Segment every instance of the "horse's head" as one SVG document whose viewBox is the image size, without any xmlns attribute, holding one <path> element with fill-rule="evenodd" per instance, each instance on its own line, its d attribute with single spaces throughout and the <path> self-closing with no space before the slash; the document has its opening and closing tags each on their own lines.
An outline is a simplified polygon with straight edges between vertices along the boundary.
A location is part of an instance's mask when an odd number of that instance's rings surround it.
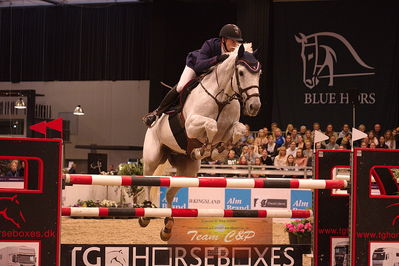
<svg viewBox="0 0 399 266">
<path fill-rule="evenodd" d="M 319 82 L 317 75 L 316 69 L 318 57 L 318 53 L 317 40 L 313 37 L 309 37 L 299 32 L 299 36 L 295 36 L 296 41 L 301 44 L 301 55 L 303 67 L 303 81 L 306 86 L 311 89 L 315 87 Z"/>
<path fill-rule="evenodd" d="M 21 227 L 26 221 L 24 217 L 21 209 L 19 200 L 17 199 L 17 195 L 12 196 L 14 197 L 2 198 L 5 199 L 7 203 L 4 209 L 0 211 L 0 215 L 2 215 L 4 219 L 8 220 L 9 221 L 14 224 L 17 228 L 21 228 Z"/>
<path fill-rule="evenodd" d="M 232 79 L 232 88 L 239 97 L 243 105 L 243 114 L 250 116 L 256 116 L 261 106 L 260 96 L 259 91 L 259 82 L 261 71 L 261 67 L 259 61 L 255 57 L 252 52 L 251 44 L 247 43 L 239 46 L 236 50 L 237 54 L 235 61 L 235 68 L 234 75 Z"/>
</svg>

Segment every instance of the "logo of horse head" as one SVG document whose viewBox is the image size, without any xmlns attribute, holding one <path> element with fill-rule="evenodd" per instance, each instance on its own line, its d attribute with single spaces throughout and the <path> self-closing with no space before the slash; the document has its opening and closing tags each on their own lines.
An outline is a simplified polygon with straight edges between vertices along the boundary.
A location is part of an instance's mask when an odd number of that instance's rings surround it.
<svg viewBox="0 0 399 266">
<path fill-rule="evenodd" d="M 395 226 L 398 219 L 399 219 L 399 215 L 397 215 L 397 216 L 393 218 L 392 222 L 392 226 Z M 394 207 L 394 206 L 398 207 L 399 205 L 399 203 L 393 203 L 395 204 L 391 204 L 385 207 L 386 208 Z"/>
<path fill-rule="evenodd" d="M 350 43 L 341 35 L 331 32 L 320 32 L 315 34 L 305 35 L 299 32 L 299 36 L 295 36 L 296 41 L 301 44 L 301 55 L 303 67 L 303 83 L 310 89 L 311 89 L 318 85 L 321 78 L 328 78 L 329 80 L 328 86 L 334 86 L 334 77 L 346 77 L 357 76 L 374 75 L 374 72 L 358 73 L 346 73 L 336 74 L 334 71 L 334 67 L 337 62 L 337 55 L 333 48 L 327 45 L 326 44 L 329 38 L 334 38 L 340 41 L 350 53 L 355 61 L 362 67 L 368 69 L 375 69 L 368 65 L 363 61 Z"/>
<path fill-rule="evenodd" d="M 15 195 L 11 197 L 0 197 L 0 214 L 4 219 L 9 221 L 13 224 L 18 228 L 22 228 L 21 227 L 26 221 L 20 208 L 20 202 L 17 198 L 17 195 Z"/>
</svg>

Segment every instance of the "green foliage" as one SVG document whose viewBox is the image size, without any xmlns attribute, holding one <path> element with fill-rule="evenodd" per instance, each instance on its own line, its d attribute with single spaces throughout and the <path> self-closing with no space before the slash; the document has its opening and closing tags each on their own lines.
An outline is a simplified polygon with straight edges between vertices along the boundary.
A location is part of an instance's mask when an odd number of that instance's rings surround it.
<svg viewBox="0 0 399 266">
<path fill-rule="evenodd" d="M 143 175 L 143 165 L 141 164 L 136 164 L 130 163 L 132 164 L 122 164 L 120 165 L 118 175 L 130 176 L 137 175 Z M 129 196 L 133 197 L 134 201 L 135 202 L 136 202 L 137 194 L 144 190 L 144 188 L 133 185 L 131 185 L 126 192 Z"/>
</svg>

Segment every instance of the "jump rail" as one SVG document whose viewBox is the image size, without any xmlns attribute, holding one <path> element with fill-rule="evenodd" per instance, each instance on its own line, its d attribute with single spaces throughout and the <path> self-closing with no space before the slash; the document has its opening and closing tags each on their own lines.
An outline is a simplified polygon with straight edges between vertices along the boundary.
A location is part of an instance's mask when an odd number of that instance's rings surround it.
<svg viewBox="0 0 399 266">
<path fill-rule="evenodd" d="M 127 186 L 135 185 L 140 186 L 180 187 L 214 187 L 237 188 L 290 188 L 313 189 L 339 189 L 346 188 L 349 183 L 345 180 L 323 180 L 301 179 L 279 179 L 257 178 L 216 178 L 198 177 L 160 177 L 126 176 L 104 175 L 90 175 L 66 174 L 64 177 L 67 184 L 96 185 Z"/>
<path fill-rule="evenodd" d="M 62 216 L 79 217 L 116 217 L 114 216 L 123 217 L 214 217 L 257 218 L 308 218 L 313 216 L 313 212 L 310 210 L 247 210 L 215 209 L 181 209 L 159 208 L 98 208 L 92 207 L 88 208 L 78 207 L 69 207 L 67 208 L 62 208 Z"/>
</svg>

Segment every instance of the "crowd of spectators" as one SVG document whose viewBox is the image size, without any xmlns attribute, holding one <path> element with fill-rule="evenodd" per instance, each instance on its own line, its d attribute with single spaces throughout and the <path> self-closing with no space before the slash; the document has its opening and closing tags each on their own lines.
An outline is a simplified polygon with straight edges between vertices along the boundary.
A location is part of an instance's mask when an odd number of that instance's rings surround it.
<svg viewBox="0 0 399 266">
<path fill-rule="evenodd" d="M 254 132 L 246 124 L 246 133 L 236 145 L 228 147 L 229 151 L 226 161 L 213 161 L 205 160 L 201 163 L 208 164 L 247 165 L 265 165 L 282 167 L 287 166 L 293 166 L 298 168 L 302 168 L 312 165 L 312 159 L 314 155 L 313 149 L 325 149 L 334 150 L 338 149 L 345 150 L 351 150 L 351 142 L 352 134 L 349 124 L 344 124 L 340 130 L 336 131 L 332 124 L 328 124 L 323 131 L 319 123 L 315 122 L 310 129 L 305 125 L 296 128 L 293 124 L 288 124 L 284 131 L 279 127 L 277 123 L 272 123 L 270 129 L 266 127 Z M 369 148 L 377 148 L 394 149 L 399 148 L 399 128 L 383 130 L 381 124 L 375 123 L 372 129 L 367 129 L 364 124 L 358 125 L 358 129 L 368 135 L 364 139 L 358 140 L 353 143 L 354 147 Z M 321 142 L 314 143 L 314 138 L 316 129 L 330 138 Z"/>
</svg>

